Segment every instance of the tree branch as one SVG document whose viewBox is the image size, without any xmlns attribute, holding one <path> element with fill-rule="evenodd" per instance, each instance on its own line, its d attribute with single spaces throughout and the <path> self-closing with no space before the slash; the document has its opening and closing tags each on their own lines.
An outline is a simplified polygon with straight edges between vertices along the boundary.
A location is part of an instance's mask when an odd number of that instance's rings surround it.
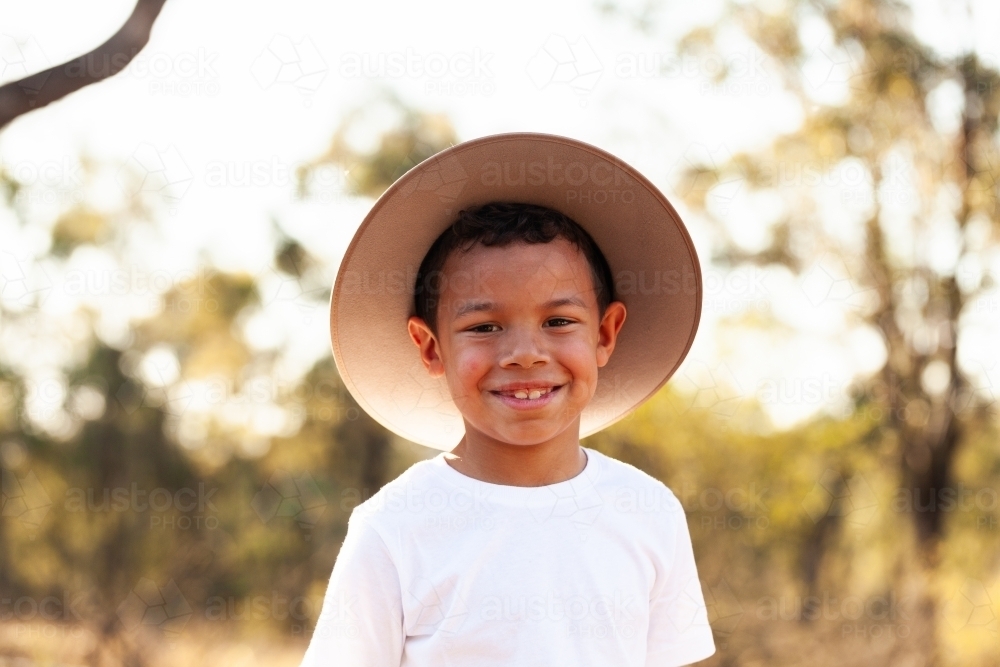
<svg viewBox="0 0 1000 667">
<path fill-rule="evenodd" d="M 90 52 L 75 59 L 0 87 L 0 130 L 21 115 L 43 107 L 89 85 L 114 75 L 126 67 L 134 57 L 148 42 L 152 27 L 166 0 L 138 0 L 131 15 L 117 32 L 105 42 Z"/>
</svg>

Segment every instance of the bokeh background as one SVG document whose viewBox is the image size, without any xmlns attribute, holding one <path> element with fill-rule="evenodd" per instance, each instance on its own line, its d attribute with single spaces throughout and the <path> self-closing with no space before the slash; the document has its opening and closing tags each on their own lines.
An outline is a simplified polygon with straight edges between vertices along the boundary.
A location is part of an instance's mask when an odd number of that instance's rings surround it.
<svg viewBox="0 0 1000 667">
<path fill-rule="evenodd" d="M 634 464 L 670 485 L 685 506 L 718 651 L 705 665 L 800 665 L 983 666 L 1000 664 L 1000 438 L 996 403 L 1000 389 L 1000 6 L 992 0 L 795 0 L 676 2 L 365 3 L 107 0 L 100 3 L 0 1 L 0 665 L 297 665 L 308 641 L 352 508 L 413 463 L 437 453 L 392 436 L 360 411 L 338 378 L 328 343 L 328 302 L 339 259 L 375 197 L 413 165 L 454 143 L 495 132 L 525 130 L 566 134 L 599 145 L 638 167 L 671 199 L 687 223 L 703 264 L 706 297 L 698 339 L 675 378 L 634 415 L 582 443 Z"/>
</svg>

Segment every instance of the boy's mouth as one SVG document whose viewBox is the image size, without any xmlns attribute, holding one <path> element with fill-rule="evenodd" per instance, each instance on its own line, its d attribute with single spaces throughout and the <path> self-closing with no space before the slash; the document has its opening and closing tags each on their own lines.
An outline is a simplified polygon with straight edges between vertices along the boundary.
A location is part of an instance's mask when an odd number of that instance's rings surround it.
<svg viewBox="0 0 1000 667">
<path fill-rule="evenodd" d="M 542 402 L 562 387 L 562 385 L 550 385 L 548 386 L 541 386 L 510 388 L 502 390 L 491 390 L 491 393 L 505 399 L 514 399 L 518 402 L 522 402 L 526 404 L 533 402 Z"/>
</svg>

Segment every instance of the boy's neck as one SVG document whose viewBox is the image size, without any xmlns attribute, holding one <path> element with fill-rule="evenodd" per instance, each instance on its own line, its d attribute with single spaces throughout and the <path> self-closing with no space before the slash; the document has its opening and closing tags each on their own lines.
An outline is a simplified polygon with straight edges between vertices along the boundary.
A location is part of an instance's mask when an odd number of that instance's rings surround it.
<svg viewBox="0 0 1000 667">
<path fill-rule="evenodd" d="M 530 487 L 549 485 L 569 480 L 580 474 L 587 465 L 587 457 L 579 443 L 578 437 L 558 439 L 536 445 L 515 445 L 486 438 L 478 438 L 467 430 L 466 435 L 455 449 L 444 455 L 446 462 L 457 471 L 469 477 L 485 482 L 502 485 Z"/>
</svg>

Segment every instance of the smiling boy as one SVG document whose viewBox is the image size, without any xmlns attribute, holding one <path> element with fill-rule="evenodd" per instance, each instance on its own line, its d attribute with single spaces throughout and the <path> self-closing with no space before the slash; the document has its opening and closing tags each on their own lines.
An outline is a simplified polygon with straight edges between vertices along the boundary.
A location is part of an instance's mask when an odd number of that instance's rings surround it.
<svg viewBox="0 0 1000 667">
<path fill-rule="evenodd" d="M 587 234 L 566 217 L 544 207 L 500 203 L 487 205 L 472 213 L 463 211 L 458 221 L 429 252 L 429 260 L 445 255 L 441 295 L 427 290 L 416 299 L 416 313 L 408 322 L 408 330 L 431 377 L 445 376 L 452 397 L 465 421 L 465 436 L 446 459 L 457 470 L 469 476 L 499 484 L 534 487 L 566 480 L 580 473 L 587 459 L 579 443 L 579 418 L 596 391 L 599 367 L 606 365 L 626 315 L 625 305 L 611 299 L 612 289 L 608 266 Z M 431 282 L 421 278 L 439 270 L 429 261 L 418 275 L 418 284 Z M 479 279 L 467 285 L 453 278 L 476 273 Z M 601 265 L 592 268 L 583 248 Z M 532 235 L 547 242 L 526 243 Z M 462 243 L 472 246 L 463 253 L 458 246 Z"/>
<path fill-rule="evenodd" d="M 335 286 L 331 318 L 335 356 L 345 382 L 367 411 L 398 434 L 445 451 L 414 466 L 354 510 L 303 665 L 391 666 L 530 665 L 673 667 L 704 659 L 715 652 L 682 506 L 665 485 L 636 469 L 579 444 L 580 437 L 627 415 L 670 376 L 691 343 L 700 310 L 700 276 L 692 249 L 670 244 L 687 236 L 667 201 L 631 168 L 586 144 L 554 135 L 508 134 L 466 142 L 415 168 L 381 198 L 351 244 Z M 589 229 L 564 212 L 581 199 L 581 183 L 550 182 L 533 189 L 516 181 L 506 188 L 467 175 L 490 164 L 490 150 L 507 157 L 521 149 L 527 158 L 575 157 L 582 174 L 599 174 L 594 158 L 632 185 L 632 202 L 646 194 L 646 208 L 617 209 L 620 231 L 606 218 L 579 210 Z M 642 271 L 676 264 L 695 272 L 695 293 L 616 295 L 614 278 L 631 248 Z M 349 271 L 375 272 L 410 267 L 418 252 L 422 254 L 404 317 L 399 317 L 401 297 L 382 285 L 373 296 L 344 293 Z M 458 199 L 470 205 L 441 221 L 449 209 L 420 196 L 420 183 L 444 184 L 456 168 L 467 176 Z M 391 215 L 398 200 L 436 218 L 434 240 Z M 393 321 L 406 331 L 415 363 L 402 363 L 399 336 L 377 340 L 381 321 Z M 626 316 L 634 317 L 646 336 L 624 337 Z M 614 255 L 610 262 L 589 230 L 605 238 Z M 625 364 L 611 364 L 619 341 L 627 355 Z M 350 327 L 359 317 L 370 325 L 366 337 Z M 457 415 L 463 429 L 455 443 L 449 433 Z M 614 242 L 614 232 L 632 230 L 634 239 Z M 521 197 L 558 202 L 557 206 L 520 201 Z M 670 322 L 659 309 L 676 306 Z M 622 376 L 636 377 L 638 389 Z"/>
</svg>

